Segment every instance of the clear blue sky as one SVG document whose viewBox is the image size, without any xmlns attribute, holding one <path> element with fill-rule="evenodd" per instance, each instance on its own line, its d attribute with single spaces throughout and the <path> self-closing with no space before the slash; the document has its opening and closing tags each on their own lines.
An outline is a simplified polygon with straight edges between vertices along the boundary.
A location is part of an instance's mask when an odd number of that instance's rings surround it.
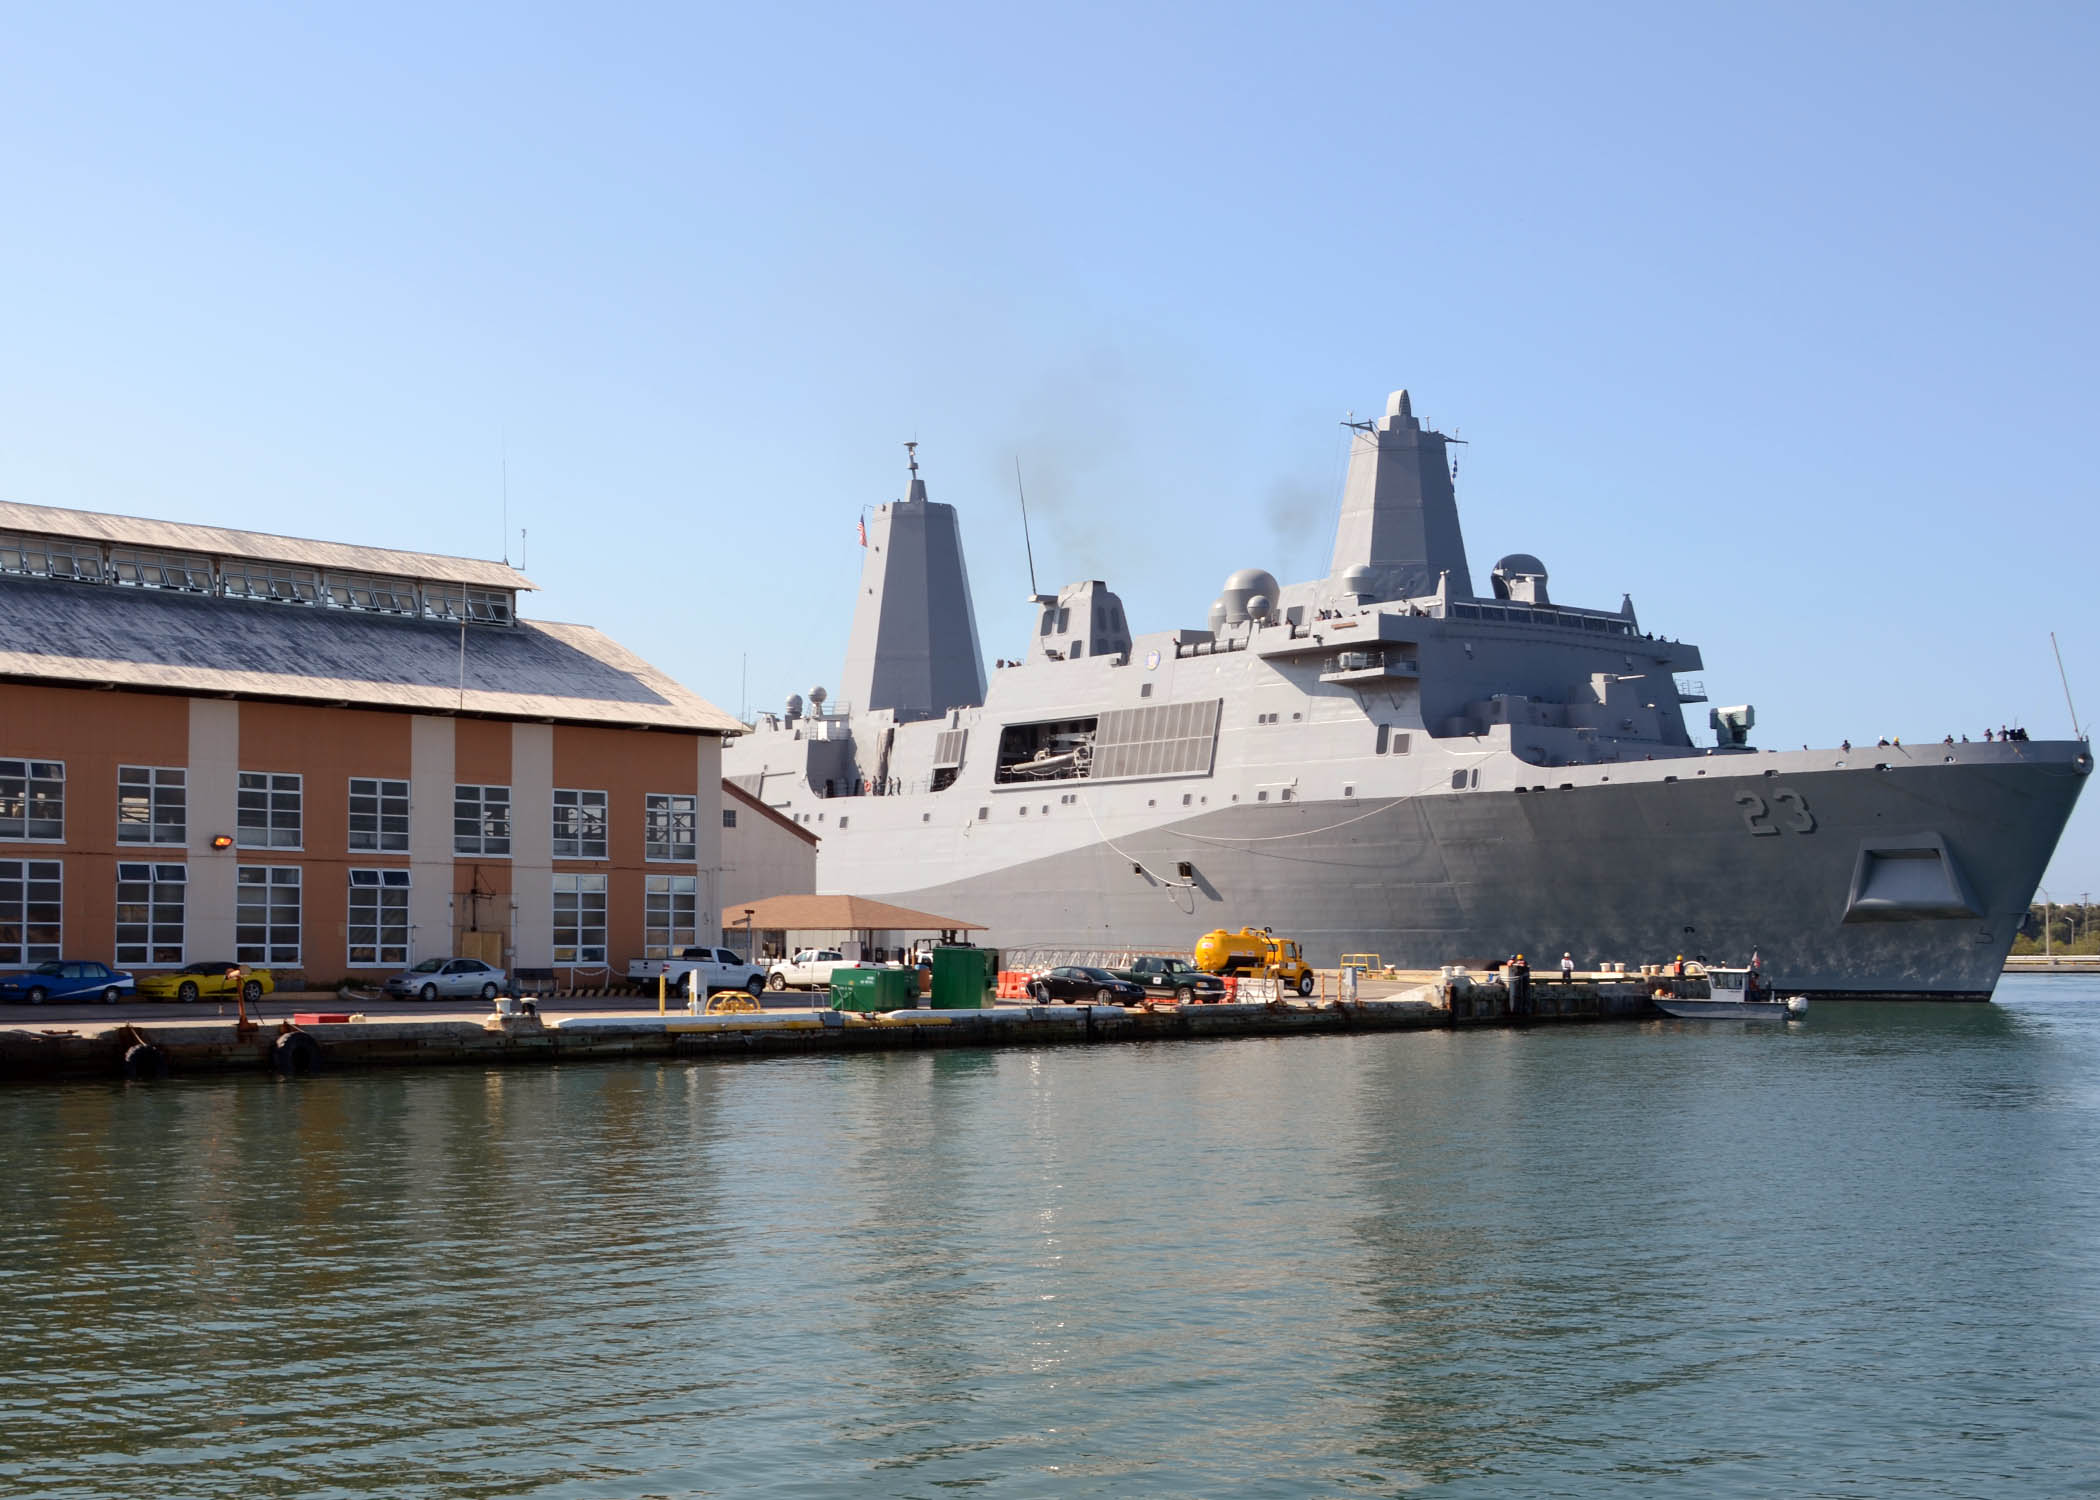
<svg viewBox="0 0 2100 1500">
<path fill-rule="evenodd" d="M 960 505 L 986 655 L 1018 654 L 1029 616 L 1011 469 L 1023 460 L 1044 581 L 1107 576 L 1141 630 L 1197 623 L 1229 570 L 1260 564 L 1288 579 L 1324 572 L 1340 478 L 1339 419 L 1409 385 L 1419 413 L 1466 438 L 1459 492 L 1476 571 L 1513 549 L 1544 557 L 1558 598 L 1612 607 L 1629 590 L 1647 627 L 1702 644 L 1716 701 L 1756 703 L 1762 744 L 1929 738 L 2018 721 L 2051 738 L 2069 730 L 2047 636 L 2059 632 L 2083 716 L 2100 718 L 2094 462 L 2097 10 L 2083 5 L 955 8 L 207 6 L 10 6 L 0 58 L 0 496 L 483 556 L 502 551 L 501 454 L 542 617 L 591 621 L 726 707 L 763 706 L 838 677 L 859 561 L 854 519 L 902 490 L 902 440 L 918 437 L 933 497 Z M 2079 810 L 2048 880 L 2057 898 L 2100 887 L 2100 792 Z"/>
</svg>

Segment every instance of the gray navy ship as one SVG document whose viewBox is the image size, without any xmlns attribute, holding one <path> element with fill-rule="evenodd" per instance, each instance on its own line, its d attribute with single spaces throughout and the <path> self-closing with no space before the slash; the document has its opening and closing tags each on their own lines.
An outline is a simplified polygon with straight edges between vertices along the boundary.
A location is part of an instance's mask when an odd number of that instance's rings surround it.
<svg viewBox="0 0 2100 1500">
<path fill-rule="evenodd" d="M 1035 595 L 1028 656 L 984 671 L 955 508 L 929 500 L 914 455 L 907 498 L 875 509 L 838 700 L 792 698 L 727 748 L 724 774 L 820 837 L 817 886 L 983 922 L 988 943 L 1078 953 L 1189 949 L 1204 931 L 1253 924 L 1298 938 L 1316 965 L 1356 952 L 1414 969 L 1514 952 L 1636 964 L 1699 954 L 1739 961 L 1757 952 L 1775 988 L 1826 998 L 1986 999 L 2093 763 L 2085 741 L 1934 744 L 1774 752 L 1753 747 L 1751 708 L 1708 708 L 1712 745 L 1694 744 L 1684 706 L 1701 703 L 1698 648 L 1642 630 L 1629 597 L 1614 610 L 1556 604 L 1537 557 L 1504 556 L 1476 595 L 1459 522 L 1446 436 L 1423 426 L 1401 390 L 1379 420 L 1356 424 L 1330 572 L 1289 586 L 1254 568 L 1231 575 L 1202 628 L 1134 634 L 1117 595 L 1098 579 Z"/>
</svg>

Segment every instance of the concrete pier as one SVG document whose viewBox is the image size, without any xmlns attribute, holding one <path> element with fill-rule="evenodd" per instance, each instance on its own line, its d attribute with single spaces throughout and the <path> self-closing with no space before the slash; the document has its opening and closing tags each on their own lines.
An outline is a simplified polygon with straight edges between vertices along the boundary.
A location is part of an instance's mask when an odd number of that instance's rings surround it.
<svg viewBox="0 0 2100 1500">
<path fill-rule="evenodd" d="M 19 1082 L 87 1078 L 154 1078 L 248 1071 L 294 1075 L 337 1069 L 575 1061 L 630 1057 L 736 1057 L 937 1047 L 1004 1047 L 1584 1023 L 1654 1018 L 1649 990 L 1663 980 L 1613 976 L 1565 984 L 1533 981 L 1521 1015 L 1511 1016 L 1507 987 L 1497 981 L 1441 980 L 1382 998 L 1188 1006 L 1006 1005 L 980 1010 L 916 1010 L 870 1015 L 823 1010 L 767 1011 L 709 1016 L 631 1012 L 473 1018 L 402 1016 L 327 1021 L 283 1019 L 243 1027 L 233 1019 L 176 1018 L 0 1028 L 0 1079 Z M 1703 981 L 1674 981 L 1687 993 L 1704 991 Z"/>
</svg>

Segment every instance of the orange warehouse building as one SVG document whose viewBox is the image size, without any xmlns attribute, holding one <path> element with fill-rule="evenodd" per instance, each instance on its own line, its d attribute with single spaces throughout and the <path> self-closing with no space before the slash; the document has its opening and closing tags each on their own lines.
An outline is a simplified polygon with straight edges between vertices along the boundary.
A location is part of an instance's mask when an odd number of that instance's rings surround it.
<svg viewBox="0 0 2100 1500">
<path fill-rule="evenodd" d="M 97 959 L 141 974 L 208 960 L 303 972 L 310 983 L 375 979 L 425 958 L 459 954 L 585 983 L 636 958 L 715 939 L 721 880 L 721 739 L 742 726 L 588 627 L 519 619 L 516 597 L 534 585 L 505 564 L 0 503 L 0 969 L 60 958 Z"/>
</svg>

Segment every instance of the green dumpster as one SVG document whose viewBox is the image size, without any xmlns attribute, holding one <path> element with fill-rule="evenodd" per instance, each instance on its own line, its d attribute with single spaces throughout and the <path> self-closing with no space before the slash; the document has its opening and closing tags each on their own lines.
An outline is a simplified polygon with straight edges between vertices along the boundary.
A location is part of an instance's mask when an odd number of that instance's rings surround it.
<svg viewBox="0 0 2100 1500">
<path fill-rule="evenodd" d="M 931 1006 L 935 1009 L 982 1009 L 996 998 L 996 955 L 990 950 L 970 946 L 936 947 L 932 954 Z"/>
<path fill-rule="evenodd" d="M 917 971 L 882 967 L 836 968 L 833 977 L 831 999 L 832 1009 L 865 1012 L 880 1012 L 914 1008 L 916 1003 Z"/>
</svg>

